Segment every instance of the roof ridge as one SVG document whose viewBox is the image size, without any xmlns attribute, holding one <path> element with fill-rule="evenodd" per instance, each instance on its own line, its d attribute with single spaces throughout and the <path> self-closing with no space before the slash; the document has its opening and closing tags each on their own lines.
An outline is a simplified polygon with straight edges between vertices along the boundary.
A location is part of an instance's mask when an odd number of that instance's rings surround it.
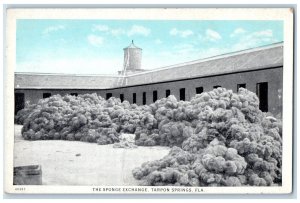
<svg viewBox="0 0 300 203">
<path fill-rule="evenodd" d="M 201 62 L 204 62 L 218 59 L 227 58 L 233 56 L 249 53 L 257 51 L 265 50 L 279 47 L 283 46 L 283 42 L 278 42 L 276 43 L 270 44 L 262 46 L 246 49 L 222 54 L 204 58 L 200 59 L 193 60 L 185 62 L 175 64 L 157 68 L 153 69 L 149 69 L 146 71 L 139 73 L 134 73 L 127 76 L 132 76 L 144 74 L 172 68 L 179 67 L 177 66 L 189 65 Z"/>
</svg>

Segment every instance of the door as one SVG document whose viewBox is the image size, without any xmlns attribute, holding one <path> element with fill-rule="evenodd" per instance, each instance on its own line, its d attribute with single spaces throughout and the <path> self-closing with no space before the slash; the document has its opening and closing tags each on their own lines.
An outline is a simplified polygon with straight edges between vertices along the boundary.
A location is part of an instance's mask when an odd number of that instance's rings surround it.
<svg viewBox="0 0 300 203">
<path fill-rule="evenodd" d="M 16 116 L 17 112 L 25 107 L 25 97 L 24 93 L 15 93 L 15 114 Z"/>
<path fill-rule="evenodd" d="M 185 101 L 185 88 L 181 88 L 180 91 L 180 100 Z"/>
<path fill-rule="evenodd" d="M 266 112 L 268 112 L 268 83 L 266 82 L 262 82 L 264 83 L 257 83 L 256 89 L 258 98 L 259 98 L 260 104 L 259 102 L 259 107 L 261 111 Z"/>
</svg>

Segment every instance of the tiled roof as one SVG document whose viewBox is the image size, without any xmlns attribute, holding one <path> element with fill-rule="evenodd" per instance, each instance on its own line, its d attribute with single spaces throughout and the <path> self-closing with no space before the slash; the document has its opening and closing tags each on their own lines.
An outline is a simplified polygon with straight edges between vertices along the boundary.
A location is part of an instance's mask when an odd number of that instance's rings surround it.
<svg viewBox="0 0 300 203">
<path fill-rule="evenodd" d="M 239 52 L 222 55 L 205 59 L 193 61 L 157 69 L 145 72 L 129 75 L 127 81 L 127 85 L 145 84 L 150 83 L 172 80 L 179 79 L 190 78 L 221 74 L 233 72 L 237 72 L 251 70 L 273 67 L 283 66 L 283 44 L 279 43 L 271 46 L 247 50 Z"/>
<path fill-rule="evenodd" d="M 47 74 L 25 73 L 15 73 L 15 88 L 18 89 L 32 89 L 30 88 L 37 89 L 103 89 L 110 88 L 116 86 L 119 76 L 92 75 L 83 75 L 61 74 Z"/>
</svg>

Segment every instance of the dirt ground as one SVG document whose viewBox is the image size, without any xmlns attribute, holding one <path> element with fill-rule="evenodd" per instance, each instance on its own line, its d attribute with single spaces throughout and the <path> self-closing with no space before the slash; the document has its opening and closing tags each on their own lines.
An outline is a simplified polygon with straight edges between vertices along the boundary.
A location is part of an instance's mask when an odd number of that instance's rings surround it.
<svg viewBox="0 0 300 203">
<path fill-rule="evenodd" d="M 45 141 L 26 141 L 21 136 L 21 130 L 22 126 L 15 124 L 14 166 L 38 164 L 42 166 L 42 181 L 44 185 L 86 185 L 119 186 L 138 185 L 138 181 L 133 178 L 132 173 L 132 169 L 139 166 L 146 161 L 156 160 L 161 158 L 169 152 L 169 148 L 165 147 L 140 147 L 132 149 L 113 148 L 113 145 L 98 145 L 95 143 L 89 143 L 74 141 L 53 140 Z"/>
</svg>

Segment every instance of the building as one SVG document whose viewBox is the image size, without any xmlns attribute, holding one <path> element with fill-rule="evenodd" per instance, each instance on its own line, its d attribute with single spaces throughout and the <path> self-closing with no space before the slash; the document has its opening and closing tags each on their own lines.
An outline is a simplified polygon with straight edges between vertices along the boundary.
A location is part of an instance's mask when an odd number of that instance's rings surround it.
<svg viewBox="0 0 300 203">
<path fill-rule="evenodd" d="M 59 94 L 63 95 L 67 94 L 76 95 L 86 93 L 96 93 L 107 99 L 113 96 L 139 105 L 152 103 L 159 99 L 167 96 L 171 94 L 176 96 L 177 99 L 184 100 L 188 100 L 196 94 L 219 87 L 223 87 L 237 91 L 239 87 L 244 87 L 257 94 L 260 100 L 260 107 L 262 111 L 268 111 L 276 115 L 282 112 L 283 61 L 283 43 L 278 43 L 265 46 L 212 57 L 169 66 L 151 70 L 145 70 L 141 69 L 142 50 L 132 43 L 130 46 L 124 49 L 124 69 L 117 75 L 87 75 L 65 74 L 27 73 L 15 73 L 15 112 L 23 108 L 25 101 L 30 101 L 30 103 L 36 103 L 39 99 L 48 97 L 55 94 Z"/>
</svg>

